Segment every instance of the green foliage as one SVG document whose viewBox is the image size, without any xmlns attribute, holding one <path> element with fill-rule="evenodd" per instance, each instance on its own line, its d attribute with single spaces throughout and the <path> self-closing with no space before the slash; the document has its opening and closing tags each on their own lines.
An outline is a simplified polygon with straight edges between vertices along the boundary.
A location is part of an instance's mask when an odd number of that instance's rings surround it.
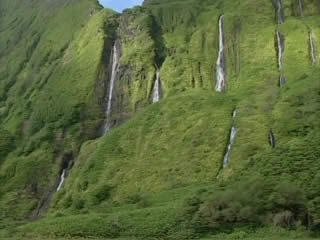
<svg viewBox="0 0 320 240">
<path fill-rule="evenodd" d="M 83 142 L 94 135 L 101 120 L 101 110 L 95 90 L 103 56 L 105 40 L 113 34 L 113 29 L 104 30 L 105 26 L 111 27 L 114 23 L 115 13 L 108 10 L 102 10 L 95 1 L 80 0 L 76 1 L 65 1 L 59 0 L 54 2 L 33 1 L 29 3 L 20 4 L 16 1 L 5 1 L 0 4 L 1 11 L 0 64 L 5 67 L 0 69 L 0 122 L 3 128 L 7 129 L 12 133 L 10 137 L 9 131 L 0 130 L 0 156 L 1 160 L 0 177 L 3 184 L 0 189 L 0 207 L 4 217 L 10 217 L 18 219 L 28 217 L 36 212 L 41 203 L 56 187 L 63 159 L 64 153 L 70 151 L 74 156 Z M 82 205 L 78 203 L 77 208 Z"/>
<path fill-rule="evenodd" d="M 253 231 L 249 229 L 245 229 L 241 228 L 231 233 L 222 233 L 204 238 L 201 238 L 201 240 L 237 240 L 241 239 L 252 240 L 266 240 L 270 239 L 281 240 L 288 240 L 297 239 L 301 240 L 312 239 L 316 239 L 309 235 L 307 232 L 303 231 L 289 231 L 279 228 L 263 228 L 256 231 Z"/>
<path fill-rule="evenodd" d="M 260 177 L 247 180 L 228 185 L 228 189 L 221 189 L 215 192 L 214 197 L 210 200 L 206 201 L 200 206 L 199 211 L 194 215 L 198 220 L 204 224 L 202 228 L 205 226 L 209 229 L 213 229 L 234 228 L 235 226 L 252 224 L 256 226 L 267 225 L 269 224 L 288 228 L 288 229 L 299 226 L 301 224 L 310 224 L 306 222 L 307 212 L 307 206 L 306 193 L 292 183 L 286 182 L 277 182 L 264 179 Z"/>
<path fill-rule="evenodd" d="M 147 0 L 144 7 L 137 7 L 118 15 L 109 10 L 104 10 L 93 0 L 20 1 L 2 0 L 0 7 L 0 124 L 0 162 L 0 239 L 14 235 L 18 238 L 48 239 L 132 237 L 138 239 L 192 239 L 214 234 L 213 239 L 310 239 L 303 230 L 306 226 L 315 233 L 320 230 L 319 199 L 319 117 L 320 96 L 319 63 L 311 66 L 308 32 L 312 28 L 317 46 L 320 42 L 318 3 L 313 0 L 304 0 L 305 18 L 297 17 L 297 1 L 283 0 L 287 22 L 277 27 L 274 18 L 275 10 L 271 1 L 242 0 Z M 120 78 L 116 83 L 116 101 L 111 118 L 122 122 L 132 116 L 133 118 L 104 137 L 89 141 L 98 135 L 97 130 L 104 119 L 102 108 L 108 82 L 108 67 L 111 48 L 116 36 L 120 42 L 122 55 L 119 73 Z M 214 92 L 218 39 L 218 17 L 225 13 L 228 89 L 224 94 Z M 62 190 L 52 195 L 51 207 L 48 216 L 31 224 L 26 220 L 39 206 L 43 197 L 55 189 L 66 152 L 76 157 L 74 166 L 69 173 Z M 289 81 L 279 89 L 279 75 L 274 38 L 276 28 L 286 36 L 286 47 L 282 72 Z M 232 112 L 236 107 L 238 114 L 233 122 L 238 131 L 228 167 L 221 169 L 232 122 Z M 160 103 L 149 106 L 157 68 L 160 69 L 164 98 Z M 271 148 L 267 142 L 270 129 L 274 132 L 277 147 Z M 296 231 L 282 230 L 279 226 Z"/>
<path fill-rule="evenodd" d="M 14 140 L 13 136 L 9 132 L 5 130 L 0 128 L 0 161 L 11 151 L 13 150 L 14 146 Z"/>
<path fill-rule="evenodd" d="M 107 136 L 92 142 L 84 146 L 74 168 L 69 177 L 65 196 L 79 194 L 87 198 L 87 192 L 94 193 L 97 186 L 109 185 L 114 187 L 111 193 L 111 200 L 118 201 L 153 192 L 157 192 L 190 184 L 209 182 L 216 178 L 221 164 L 222 153 L 227 143 L 230 112 L 232 112 L 233 106 L 232 101 L 226 102 L 219 96 L 214 97 L 210 92 L 197 90 L 187 92 L 176 97 L 169 98 L 160 104 L 156 104 L 150 107 L 144 112 L 125 124 L 114 130 Z M 222 107 L 213 112 L 211 106 L 218 104 Z M 223 120 L 214 123 L 211 119 L 219 119 Z M 135 183 L 142 181 L 146 184 L 140 185 Z M 202 129 L 208 129 L 205 133 Z M 199 166 L 193 168 L 194 164 Z"/>
<path fill-rule="evenodd" d="M 97 186 L 93 191 L 92 195 L 93 199 L 92 200 L 93 204 L 100 204 L 102 202 L 107 200 L 110 196 L 110 192 L 112 189 L 112 187 L 108 185 L 104 184 L 100 186 Z"/>
</svg>

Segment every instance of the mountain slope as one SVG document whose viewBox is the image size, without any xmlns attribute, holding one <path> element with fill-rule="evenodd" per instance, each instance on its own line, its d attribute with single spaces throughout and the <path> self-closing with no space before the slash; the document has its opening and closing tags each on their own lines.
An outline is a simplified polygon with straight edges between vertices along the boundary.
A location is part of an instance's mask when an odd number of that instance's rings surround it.
<svg viewBox="0 0 320 240">
<path fill-rule="evenodd" d="M 288 229 L 305 228 L 313 232 L 319 231 L 319 152 L 320 71 L 318 59 L 320 42 L 319 2 L 311 0 L 298 1 L 282 0 L 284 24 L 277 24 L 277 1 L 233 0 L 180 1 L 148 0 L 140 7 L 127 10 L 121 15 L 102 8 L 93 0 L 66 1 L 33 1 L 20 5 L 15 1 L 4 1 L 0 5 L 1 18 L 0 53 L 0 89 L 1 95 L 0 110 L 1 132 L 0 141 L 0 179 L 5 184 L 0 187 L 1 228 L 0 236 L 7 237 L 14 231 L 19 238 L 80 237 L 178 239 L 197 238 L 219 233 L 216 237 L 226 238 L 221 232 L 234 232 L 234 238 L 242 234 L 243 238 L 259 227 L 281 226 Z M 225 92 L 216 92 L 216 75 L 219 50 L 219 19 L 224 14 L 225 65 L 227 83 Z M 161 100 L 151 106 L 158 72 L 160 76 Z M 236 131 L 234 143 L 224 168 L 232 126 Z M 56 192 L 60 176 L 66 170 L 66 178 L 61 190 Z M 101 130 L 107 123 L 112 129 L 101 138 Z M 116 67 L 114 63 L 116 51 L 121 59 Z M 266 235 L 282 235 L 272 228 Z M 280 70 L 279 66 L 281 46 L 284 50 Z M 43 219 L 33 223 L 27 222 L 42 215 Z M 29 39 L 27 49 L 21 39 Z M 283 46 L 279 45 L 279 36 L 283 36 Z M 17 220 L 22 221 L 23 226 L 17 227 Z M 109 112 L 105 113 L 111 100 Z"/>
<path fill-rule="evenodd" d="M 23 4 L 13 1 L 1 1 L 2 32 L 1 37 L 1 46 L 7 46 L 1 49 L 1 100 L 1 127 L 9 131 L 13 137 L 4 140 L 13 138 L 15 142 L 15 148 L 11 148 L 12 153 L 5 159 L 1 160 L 1 180 L 5 183 L 1 187 L 2 202 L 1 206 L 3 216 L 25 217 L 40 202 L 45 200 L 55 186 L 63 160 L 70 155 L 71 160 L 84 140 L 93 135 L 101 112 L 94 90 L 102 58 L 105 34 L 103 30 L 104 20 L 115 13 L 102 12 L 90 17 L 95 11 L 101 9 L 95 1 L 49 1 L 45 3 L 41 1 L 35 1 Z"/>
</svg>

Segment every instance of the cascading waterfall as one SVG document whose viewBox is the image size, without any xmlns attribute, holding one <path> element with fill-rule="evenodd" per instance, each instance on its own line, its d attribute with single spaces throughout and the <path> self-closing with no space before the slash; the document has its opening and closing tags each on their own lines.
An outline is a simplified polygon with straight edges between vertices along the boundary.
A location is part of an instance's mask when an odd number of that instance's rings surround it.
<svg viewBox="0 0 320 240">
<path fill-rule="evenodd" d="M 302 1 L 304 0 L 298 0 L 299 4 L 299 12 L 301 17 L 305 16 L 304 15 L 303 8 L 303 2 Z"/>
<path fill-rule="evenodd" d="M 225 168 L 227 167 L 230 160 L 230 157 L 233 144 L 234 144 L 235 138 L 237 134 L 237 130 L 235 126 L 235 119 L 237 115 L 237 111 L 235 109 L 233 112 L 233 122 L 232 127 L 230 133 L 230 137 L 229 142 L 226 153 L 224 157 L 223 166 L 223 168 Z"/>
<path fill-rule="evenodd" d="M 317 58 L 317 54 L 315 44 L 314 35 L 313 37 L 313 33 L 314 32 L 310 31 L 309 36 L 310 43 L 310 47 L 312 62 L 313 65 L 316 64 Z"/>
<path fill-rule="evenodd" d="M 63 169 L 62 173 L 60 177 L 60 181 L 58 187 L 57 186 L 57 190 L 58 192 L 61 188 L 63 184 L 65 179 L 66 169 Z"/>
<path fill-rule="evenodd" d="M 216 86 L 215 88 L 217 92 L 224 92 L 226 88 L 226 64 L 225 47 L 225 43 L 224 24 L 224 15 L 222 15 L 219 20 L 219 52 L 216 66 L 217 70 L 216 75 Z"/>
<path fill-rule="evenodd" d="M 276 10 L 277 14 L 277 20 L 278 24 L 283 24 L 284 22 L 284 12 L 283 7 L 282 0 L 277 0 L 277 6 Z"/>
<path fill-rule="evenodd" d="M 272 130 L 270 130 L 269 135 L 269 143 L 273 149 L 274 148 L 276 147 L 276 141 L 275 136 Z"/>
<path fill-rule="evenodd" d="M 112 52 L 112 68 L 110 80 L 109 92 L 107 97 L 107 101 L 106 118 L 104 128 L 104 134 L 107 134 L 110 129 L 111 126 L 110 125 L 109 118 L 111 114 L 112 108 L 112 104 L 114 88 L 115 82 L 117 78 L 118 72 L 119 63 L 120 55 L 117 46 L 116 42 L 115 41 Z"/>
<path fill-rule="evenodd" d="M 281 34 L 278 30 L 276 34 L 277 39 L 278 51 L 278 62 L 279 70 L 282 70 L 283 64 L 283 56 L 285 48 L 285 38 L 283 34 Z"/>
<path fill-rule="evenodd" d="M 162 89 L 161 88 L 160 70 L 157 70 L 156 75 L 156 80 L 154 84 L 152 100 L 152 103 L 155 103 L 160 101 Z"/>
</svg>

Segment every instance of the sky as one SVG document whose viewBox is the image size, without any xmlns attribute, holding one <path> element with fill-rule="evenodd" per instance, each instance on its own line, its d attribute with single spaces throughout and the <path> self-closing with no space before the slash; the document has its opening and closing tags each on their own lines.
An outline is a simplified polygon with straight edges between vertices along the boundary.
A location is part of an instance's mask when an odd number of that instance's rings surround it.
<svg viewBox="0 0 320 240">
<path fill-rule="evenodd" d="M 119 12 L 122 12 L 123 9 L 130 8 L 137 5 L 141 5 L 143 1 L 144 0 L 99 0 L 102 5 L 107 8 L 111 8 Z"/>
</svg>

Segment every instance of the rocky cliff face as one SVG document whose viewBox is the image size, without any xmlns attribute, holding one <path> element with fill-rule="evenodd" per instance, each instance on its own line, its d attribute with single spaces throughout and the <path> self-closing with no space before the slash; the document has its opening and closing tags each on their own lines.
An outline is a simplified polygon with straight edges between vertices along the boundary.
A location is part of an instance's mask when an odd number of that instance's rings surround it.
<svg viewBox="0 0 320 240">
<path fill-rule="evenodd" d="M 153 19 L 149 12 L 138 7 L 137 9 L 129 10 L 120 16 L 118 20 L 119 26 L 116 33 L 116 37 L 121 47 L 121 59 L 118 76 L 119 80 L 116 84 L 115 100 L 112 112 L 112 120 L 116 126 L 128 119 L 135 113 L 140 111 L 146 107 L 150 102 L 151 92 L 151 88 L 154 81 L 156 63 L 155 62 L 155 47 L 152 30 Z"/>
</svg>

